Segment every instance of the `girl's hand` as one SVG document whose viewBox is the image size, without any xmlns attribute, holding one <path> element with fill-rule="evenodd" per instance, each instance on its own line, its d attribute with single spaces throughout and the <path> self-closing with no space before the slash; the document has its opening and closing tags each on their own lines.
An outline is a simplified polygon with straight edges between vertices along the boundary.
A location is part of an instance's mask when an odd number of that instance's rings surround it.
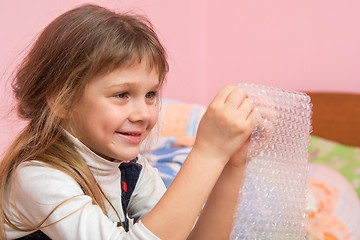
<svg viewBox="0 0 360 240">
<path fill-rule="evenodd" d="M 201 151 L 209 156 L 210 159 L 220 159 L 221 163 L 226 164 L 232 155 L 241 148 L 249 137 L 254 127 L 254 117 L 253 108 L 246 94 L 238 87 L 228 85 L 221 89 L 209 106 L 201 120 L 199 125 L 196 139 L 193 150 Z"/>
<path fill-rule="evenodd" d="M 247 155 L 250 143 L 250 136 L 241 147 L 241 148 L 234 153 L 231 157 L 227 165 L 228 166 L 230 167 L 243 168 L 247 165 L 246 164 Z"/>
</svg>

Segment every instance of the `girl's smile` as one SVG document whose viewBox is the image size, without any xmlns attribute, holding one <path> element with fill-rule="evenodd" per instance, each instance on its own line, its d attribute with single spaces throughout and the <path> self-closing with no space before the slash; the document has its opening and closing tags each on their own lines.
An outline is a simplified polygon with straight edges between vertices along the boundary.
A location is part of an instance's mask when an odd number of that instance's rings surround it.
<svg viewBox="0 0 360 240">
<path fill-rule="evenodd" d="M 142 135 L 144 132 L 145 131 L 138 132 L 134 131 L 131 131 L 127 132 L 116 132 L 119 136 L 130 143 L 138 144 L 141 143 L 142 139 Z"/>
<path fill-rule="evenodd" d="M 83 95 L 78 103 L 66 129 L 93 151 L 99 155 L 109 160 L 126 161 L 134 159 L 138 154 L 140 150 L 141 143 L 147 136 L 157 121 L 158 113 L 158 93 L 160 89 L 159 82 L 159 76 L 154 69 L 149 69 L 147 61 L 143 60 L 140 64 L 134 65 L 124 69 L 118 69 L 106 75 L 100 76 L 93 79 L 87 84 Z"/>
</svg>

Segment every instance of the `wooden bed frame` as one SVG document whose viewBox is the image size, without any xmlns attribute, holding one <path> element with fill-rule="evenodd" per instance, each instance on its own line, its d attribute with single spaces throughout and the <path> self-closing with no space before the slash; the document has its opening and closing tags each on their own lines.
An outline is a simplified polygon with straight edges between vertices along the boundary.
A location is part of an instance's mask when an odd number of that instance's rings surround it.
<svg viewBox="0 0 360 240">
<path fill-rule="evenodd" d="M 311 98 L 313 106 L 313 115 L 312 122 L 313 130 L 312 134 L 347 145 L 360 147 L 360 94 L 338 93 L 316 92 L 309 92 L 308 94 Z"/>
</svg>

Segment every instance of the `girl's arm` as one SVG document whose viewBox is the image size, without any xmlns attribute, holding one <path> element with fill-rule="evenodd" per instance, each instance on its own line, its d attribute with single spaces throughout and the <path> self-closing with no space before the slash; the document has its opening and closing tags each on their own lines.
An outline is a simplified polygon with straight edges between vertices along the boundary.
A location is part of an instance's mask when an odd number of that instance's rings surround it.
<svg viewBox="0 0 360 240">
<path fill-rule="evenodd" d="M 220 177 L 214 187 L 198 220 L 194 229 L 188 239 L 204 239 L 208 240 L 215 239 L 229 239 L 232 229 L 235 211 L 238 204 L 239 195 L 239 191 L 243 184 L 246 166 L 246 157 L 249 141 L 249 139 L 238 152 L 232 156 L 231 160 L 227 164 L 222 172 Z"/>
<path fill-rule="evenodd" d="M 162 198 L 154 208 L 141 222 L 157 236 L 162 239 L 186 239 L 189 235 L 199 214 L 206 200 L 213 189 L 212 200 L 210 198 L 209 211 L 216 206 L 221 207 L 217 195 L 217 185 L 214 189 L 216 183 L 226 182 L 235 181 L 233 174 L 226 174 L 233 171 L 234 164 L 227 164 L 231 156 L 246 142 L 253 128 L 253 120 L 252 107 L 247 98 L 245 93 L 238 88 L 231 86 L 225 86 L 218 94 L 208 108 L 199 125 L 197 137 L 193 148 L 178 174 L 169 188 Z M 207 217 L 211 223 L 218 221 L 217 214 Z M 201 231 L 202 227 L 194 229 Z"/>
</svg>

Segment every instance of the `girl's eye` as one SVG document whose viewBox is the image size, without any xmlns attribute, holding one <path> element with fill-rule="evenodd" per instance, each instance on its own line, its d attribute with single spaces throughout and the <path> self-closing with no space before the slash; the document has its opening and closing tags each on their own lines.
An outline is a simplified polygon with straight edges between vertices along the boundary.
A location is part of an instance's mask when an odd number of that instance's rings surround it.
<svg viewBox="0 0 360 240">
<path fill-rule="evenodd" d="M 122 92 L 124 93 L 119 93 L 113 96 L 116 98 L 124 99 L 128 97 L 128 93 L 126 92 Z"/>
<path fill-rule="evenodd" d="M 145 95 L 145 98 L 148 99 L 155 99 L 157 96 L 157 92 L 153 91 L 154 92 L 150 92 Z"/>
</svg>

